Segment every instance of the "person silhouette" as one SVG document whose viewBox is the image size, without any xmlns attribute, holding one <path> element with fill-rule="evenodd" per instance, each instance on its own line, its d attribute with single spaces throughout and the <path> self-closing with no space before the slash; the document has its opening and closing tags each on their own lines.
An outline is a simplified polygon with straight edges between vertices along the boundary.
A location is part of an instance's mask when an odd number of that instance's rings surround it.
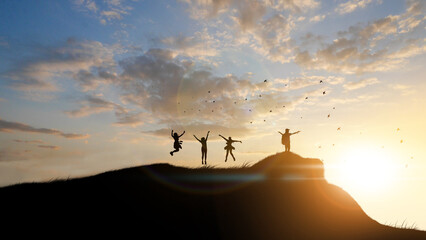
<svg viewBox="0 0 426 240">
<path fill-rule="evenodd" d="M 178 135 L 175 131 L 174 133 L 172 129 L 171 134 L 171 135 L 174 140 L 174 145 L 173 145 L 175 150 L 171 151 L 170 154 L 172 156 L 174 155 L 172 154 L 179 151 L 179 149 L 182 149 L 182 145 L 181 147 L 182 141 L 179 140 L 179 138 L 183 136 L 185 134 L 185 130 L 181 135 Z"/>
<path fill-rule="evenodd" d="M 206 137 L 202 137 L 201 140 L 196 137 L 197 136 L 193 135 L 202 145 L 201 149 L 202 157 L 202 164 L 206 164 L 207 166 L 207 142 L 210 131 L 208 131 Z"/>
<path fill-rule="evenodd" d="M 281 140 L 283 145 L 285 145 L 285 152 L 289 152 L 290 150 L 290 136 L 296 134 L 300 132 L 301 131 L 299 131 L 292 133 L 288 132 L 291 130 L 289 129 L 285 129 L 285 133 L 284 134 L 279 131 L 277 132 L 280 133 L 282 136 L 282 140 Z"/>
<path fill-rule="evenodd" d="M 232 143 L 237 142 L 243 143 L 241 142 L 243 141 L 235 140 L 234 140 L 230 137 L 227 139 L 221 135 L 219 133 L 219 136 L 223 138 L 226 142 L 226 146 L 224 148 L 226 151 L 226 155 L 225 162 L 227 162 L 228 154 L 230 153 L 234 161 L 235 161 L 235 158 L 232 152 L 232 150 L 235 150 L 235 147 L 232 146 Z"/>
</svg>

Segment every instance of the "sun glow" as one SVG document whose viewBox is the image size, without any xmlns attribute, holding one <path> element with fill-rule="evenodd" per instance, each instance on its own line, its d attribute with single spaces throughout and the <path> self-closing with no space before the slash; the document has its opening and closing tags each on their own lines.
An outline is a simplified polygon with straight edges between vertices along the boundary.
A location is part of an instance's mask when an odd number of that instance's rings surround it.
<svg viewBox="0 0 426 240">
<path fill-rule="evenodd" d="M 364 147 L 355 148 L 347 151 L 342 158 L 341 173 L 344 186 L 343 187 L 349 190 L 353 190 L 365 192 L 380 192 L 392 186 L 392 184 L 396 176 L 395 165 L 391 154 L 383 149 L 372 148 L 368 146 Z"/>
</svg>

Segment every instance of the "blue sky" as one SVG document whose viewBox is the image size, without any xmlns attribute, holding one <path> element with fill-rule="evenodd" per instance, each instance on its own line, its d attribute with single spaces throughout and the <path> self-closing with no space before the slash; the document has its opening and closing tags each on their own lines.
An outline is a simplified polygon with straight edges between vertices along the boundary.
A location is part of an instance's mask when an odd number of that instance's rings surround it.
<svg viewBox="0 0 426 240">
<path fill-rule="evenodd" d="M 223 167 L 255 162 L 282 149 L 277 132 L 289 128 L 303 132 L 293 138 L 292 150 L 303 156 L 320 158 L 325 161 L 327 179 L 350 192 L 370 215 L 382 222 L 395 222 L 406 218 L 426 230 L 426 220 L 419 212 L 425 211 L 426 192 L 418 192 L 426 183 L 424 176 L 426 154 L 424 142 L 425 101 L 422 93 L 426 90 L 424 64 L 426 59 L 425 2 L 420 0 L 395 1 L 373 0 L 275 0 L 271 1 L 225 0 L 221 2 L 189 0 L 172 1 L 112 0 L 71 0 L 67 1 L 0 1 L 0 8 L 0 117 L 0 185 L 92 174 L 118 168 L 160 162 L 193 167 L 200 164 L 199 144 L 191 135 L 203 135 L 210 129 L 209 148 L 210 164 Z M 354 151 L 377 156 L 375 150 L 393 158 L 376 165 L 393 173 L 393 190 L 360 188 L 355 180 L 345 178 L 346 157 Z M 223 143 L 218 134 L 243 140 L 243 144 L 236 146 L 237 162 L 224 164 Z M 168 152 L 172 149 L 171 128 L 179 132 L 186 130 L 183 150 L 171 158 Z M 411 206 L 391 215 L 389 209 L 395 209 L 397 203 L 401 201 Z M 412 196 L 409 201 L 400 196 Z"/>
</svg>

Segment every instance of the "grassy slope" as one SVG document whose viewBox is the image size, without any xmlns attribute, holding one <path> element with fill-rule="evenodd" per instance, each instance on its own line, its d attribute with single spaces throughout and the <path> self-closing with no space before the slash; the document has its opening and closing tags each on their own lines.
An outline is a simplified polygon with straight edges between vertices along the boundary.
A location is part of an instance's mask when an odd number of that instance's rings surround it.
<svg viewBox="0 0 426 240">
<path fill-rule="evenodd" d="M 1 215 L 11 225 L 18 223 L 28 229 L 39 229 L 46 226 L 74 233 L 84 229 L 101 234 L 116 231 L 139 234 L 144 237 L 150 234 L 158 238 L 227 239 L 426 239 L 426 232 L 392 228 L 381 225 L 368 217 L 351 197 L 341 189 L 326 182 L 323 178 L 323 163 L 317 159 L 307 159 L 291 153 L 280 153 L 269 157 L 249 168 L 233 169 L 215 169 L 209 168 L 189 169 L 160 164 L 119 170 L 85 178 L 47 183 L 23 184 L 0 189 L 0 198 L 4 207 Z M 8 223 L 2 228 L 7 229 Z"/>
</svg>

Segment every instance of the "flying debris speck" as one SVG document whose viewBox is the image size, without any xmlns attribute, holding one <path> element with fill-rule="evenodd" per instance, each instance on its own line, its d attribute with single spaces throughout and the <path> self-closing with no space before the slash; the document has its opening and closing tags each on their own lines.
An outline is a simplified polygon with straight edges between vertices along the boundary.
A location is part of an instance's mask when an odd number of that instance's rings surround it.
<svg viewBox="0 0 426 240">
<path fill-rule="evenodd" d="M 323 83 L 322 79 L 321 81 L 320 79 L 320 83 Z"/>
<path fill-rule="evenodd" d="M 403 143 L 403 140 L 400 140 L 400 143 Z"/>
<path fill-rule="evenodd" d="M 272 112 L 272 110 L 269 111 Z"/>
<path fill-rule="evenodd" d="M 308 97 L 305 97 L 305 99 L 308 99 Z"/>
<path fill-rule="evenodd" d="M 329 113 L 327 117 L 330 118 L 330 114 Z"/>
<path fill-rule="evenodd" d="M 213 103 L 215 103 L 215 100 L 213 100 Z"/>
<path fill-rule="evenodd" d="M 264 81 L 266 84 L 267 80 L 267 79 L 265 79 Z"/>
<path fill-rule="evenodd" d="M 335 107 L 332 108 L 335 109 Z"/>
<path fill-rule="evenodd" d="M 247 101 L 247 98 L 244 99 Z"/>
<path fill-rule="evenodd" d="M 400 131 L 400 127 L 399 129 L 398 127 L 396 131 Z"/>
<path fill-rule="evenodd" d="M 266 120 L 263 121 L 266 122 Z"/>
<path fill-rule="evenodd" d="M 250 112 L 253 110 L 249 109 Z"/>
<path fill-rule="evenodd" d="M 261 93 L 259 96 L 260 97 L 262 97 Z"/>
<path fill-rule="evenodd" d="M 341 127 L 338 127 L 337 130 L 341 130 Z"/>
<path fill-rule="evenodd" d="M 234 104 L 238 103 L 236 102 L 235 100 Z"/>
<path fill-rule="evenodd" d="M 250 123 L 252 124 L 252 120 Z"/>
<path fill-rule="evenodd" d="M 209 94 L 211 91 L 208 91 Z"/>
<path fill-rule="evenodd" d="M 323 95 L 327 94 L 326 93 L 326 91 L 323 91 Z"/>
</svg>

